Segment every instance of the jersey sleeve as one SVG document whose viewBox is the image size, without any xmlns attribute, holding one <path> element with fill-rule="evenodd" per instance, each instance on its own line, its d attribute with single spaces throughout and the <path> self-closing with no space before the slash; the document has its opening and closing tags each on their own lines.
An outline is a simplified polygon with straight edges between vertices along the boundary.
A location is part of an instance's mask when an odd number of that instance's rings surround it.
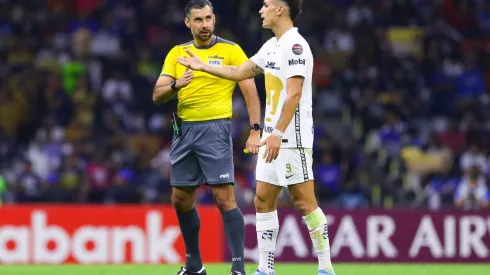
<svg viewBox="0 0 490 275">
<path fill-rule="evenodd" d="M 266 62 L 266 50 L 268 42 L 267 41 L 255 55 L 250 58 L 251 62 L 252 61 L 263 70 L 265 70 Z"/>
<path fill-rule="evenodd" d="M 301 40 L 294 40 L 290 43 L 290 47 L 285 48 L 285 56 L 287 59 L 285 65 L 285 75 L 286 79 L 296 76 L 303 76 L 305 79 L 308 73 L 308 68 L 307 64 L 312 63 L 311 56 L 308 45 L 304 42 L 299 41 Z"/>
<path fill-rule="evenodd" d="M 177 55 L 177 49 L 175 46 L 167 55 L 164 62 L 160 75 L 163 76 L 168 76 L 174 79 L 178 78 L 177 77 L 176 75 Z"/>
<path fill-rule="evenodd" d="M 233 45 L 230 58 L 230 65 L 235 66 L 239 66 L 246 62 L 248 59 L 248 58 L 242 49 L 238 44 L 234 44 L 236 45 Z"/>
</svg>

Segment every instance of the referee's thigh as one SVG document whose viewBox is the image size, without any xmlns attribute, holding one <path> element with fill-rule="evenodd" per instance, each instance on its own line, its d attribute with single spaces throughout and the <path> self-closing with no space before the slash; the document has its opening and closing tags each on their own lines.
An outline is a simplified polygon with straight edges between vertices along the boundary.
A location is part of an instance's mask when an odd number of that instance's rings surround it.
<svg viewBox="0 0 490 275">
<path fill-rule="evenodd" d="M 233 185 L 234 181 L 233 149 L 231 131 L 231 121 L 226 119 L 221 120 L 211 121 L 200 125 L 200 133 L 199 138 L 195 140 L 194 146 L 197 158 L 203 174 L 205 183 L 211 186 L 232 183 Z"/>
<path fill-rule="evenodd" d="M 182 125 L 181 136 L 174 136 L 172 143 L 170 155 L 169 157 L 171 166 L 170 177 L 170 184 L 174 187 L 181 187 L 198 186 L 202 179 L 202 173 L 195 153 L 193 149 L 193 128 L 186 125 Z"/>
</svg>

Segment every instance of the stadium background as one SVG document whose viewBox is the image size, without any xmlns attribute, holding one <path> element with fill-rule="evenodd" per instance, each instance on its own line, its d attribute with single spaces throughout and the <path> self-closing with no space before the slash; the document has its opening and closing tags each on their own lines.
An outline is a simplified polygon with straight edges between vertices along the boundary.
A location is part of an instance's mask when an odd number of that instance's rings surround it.
<svg viewBox="0 0 490 275">
<path fill-rule="evenodd" d="M 480 174 L 488 186 L 490 135 L 490 1 L 437 0 L 433 1 L 415 0 L 305 0 L 303 14 L 297 22 L 300 31 L 308 40 L 315 56 L 314 85 L 315 145 L 314 151 L 317 194 L 321 205 L 330 216 L 332 241 L 337 250 L 332 252 L 333 261 L 361 262 L 365 261 L 490 262 L 490 218 L 488 210 L 480 210 L 472 200 L 462 210 L 454 207 L 454 193 L 461 179 L 469 171 Z M 151 94 L 166 54 L 174 45 L 192 40 L 183 22 L 185 0 L 32 0 L 28 1 L 0 0 L 0 207 L 1 263 L 85 262 L 94 263 L 142 262 L 176 263 L 181 259 L 183 244 L 181 238 L 166 240 L 176 249 L 164 251 L 142 245 L 141 251 L 154 250 L 142 256 L 131 256 L 130 249 L 119 260 L 102 252 L 83 261 L 71 251 L 57 259 L 39 247 L 58 252 L 59 243 L 50 245 L 50 238 L 37 242 L 12 233 L 12 228 L 26 228 L 43 236 L 48 231 L 62 239 L 65 234 L 48 226 L 58 226 L 65 231 L 70 242 L 76 243 L 77 230 L 92 230 L 89 252 L 97 246 L 97 230 L 86 226 L 134 226 L 151 235 L 147 222 L 152 213 L 163 219 L 162 232 L 175 232 L 177 223 L 170 205 L 168 156 L 171 138 L 170 113 L 175 110 L 175 101 L 158 107 L 152 103 Z M 213 0 L 217 17 L 216 34 L 241 45 L 249 57 L 271 36 L 270 30 L 262 30 L 258 13 L 262 1 L 238 0 L 227 1 Z M 238 201 L 251 225 L 247 227 L 247 248 L 254 249 L 253 200 L 255 158 L 241 153 L 248 134 L 248 118 L 242 95 L 237 88 L 234 98 L 233 134 L 236 166 L 236 192 Z M 291 229 L 282 240 L 284 253 L 277 260 L 298 262 L 315 260 L 308 238 L 300 239 L 304 229 L 286 193 L 281 198 L 281 226 Z M 226 249 L 221 231 L 211 227 L 202 233 L 219 245 L 204 259 L 213 262 L 225 261 Z M 203 209 L 202 220 L 221 222 L 208 188 L 200 188 L 199 207 Z M 14 254 L 22 240 L 29 244 L 24 255 Z M 256 79 L 261 99 L 264 104 L 263 78 Z M 383 233 L 389 235 L 394 245 L 381 241 Z"/>
</svg>

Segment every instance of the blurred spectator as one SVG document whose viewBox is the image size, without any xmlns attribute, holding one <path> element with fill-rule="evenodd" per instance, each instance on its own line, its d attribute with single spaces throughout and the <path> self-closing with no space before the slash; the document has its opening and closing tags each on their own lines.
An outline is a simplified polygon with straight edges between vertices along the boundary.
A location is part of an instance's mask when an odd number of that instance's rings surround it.
<svg viewBox="0 0 490 275">
<path fill-rule="evenodd" d="M 98 203 L 103 203 L 106 198 L 106 193 L 109 189 L 113 181 L 113 171 L 109 164 L 108 160 L 105 160 L 104 152 L 97 151 L 93 160 L 87 163 L 84 173 L 85 182 L 83 184 L 83 195 L 86 195 L 87 202 Z"/>
<path fill-rule="evenodd" d="M 486 180 L 482 173 L 479 165 L 475 164 L 470 167 L 468 174 L 463 177 L 456 191 L 454 201 L 456 207 L 467 209 L 487 208 L 490 203 L 490 195 Z"/>
<path fill-rule="evenodd" d="M 465 174 L 469 173 L 473 169 L 478 169 L 479 171 L 483 171 L 486 169 L 487 165 L 487 159 L 483 153 L 481 151 L 477 145 L 473 144 L 469 146 L 469 150 L 463 153 L 460 160 L 460 167 L 461 171 Z"/>
<path fill-rule="evenodd" d="M 331 201 L 337 198 L 342 191 L 341 183 L 343 179 L 343 177 L 340 164 L 335 161 L 332 153 L 328 152 L 324 152 L 322 158 L 321 162 L 316 165 L 315 177 L 317 186 L 317 193 L 322 199 L 322 201 Z"/>
<path fill-rule="evenodd" d="M 16 184 L 16 200 L 20 202 L 29 203 L 38 202 L 41 192 L 42 188 L 41 184 L 42 184 L 41 178 L 34 173 L 31 162 L 26 161 L 24 165 L 24 169 L 23 170 L 17 179 Z"/>
<path fill-rule="evenodd" d="M 454 194 L 459 181 L 458 178 L 451 175 L 450 170 L 446 170 L 436 174 L 430 181 L 426 189 L 427 196 L 428 200 L 428 208 L 432 210 L 438 210 L 444 207 L 453 206 Z"/>
</svg>

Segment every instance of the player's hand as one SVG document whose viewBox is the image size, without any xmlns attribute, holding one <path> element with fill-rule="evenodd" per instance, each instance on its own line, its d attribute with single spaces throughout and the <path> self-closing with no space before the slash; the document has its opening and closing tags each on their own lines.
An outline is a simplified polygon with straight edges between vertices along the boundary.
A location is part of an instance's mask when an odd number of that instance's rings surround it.
<svg viewBox="0 0 490 275">
<path fill-rule="evenodd" d="M 250 154 L 257 154 L 259 150 L 260 138 L 260 133 L 259 131 L 251 130 L 248 138 L 246 144 L 246 148 Z"/>
<path fill-rule="evenodd" d="M 177 78 L 176 85 L 175 83 L 176 88 L 180 89 L 187 86 L 191 81 L 192 80 L 194 75 L 193 71 L 188 68 L 187 68 L 183 75 L 178 79 Z"/>
<path fill-rule="evenodd" d="M 269 163 L 276 159 L 279 153 L 281 143 L 281 139 L 279 136 L 273 135 L 268 136 L 265 140 L 261 142 L 259 146 L 261 146 L 266 145 L 266 149 L 263 158 L 265 159 L 266 163 Z"/>
<path fill-rule="evenodd" d="M 181 58 L 177 58 L 177 62 L 182 65 L 193 70 L 201 71 L 204 69 L 205 65 L 197 56 L 188 49 L 186 49 L 186 52 L 191 56 L 189 57 Z"/>
</svg>

